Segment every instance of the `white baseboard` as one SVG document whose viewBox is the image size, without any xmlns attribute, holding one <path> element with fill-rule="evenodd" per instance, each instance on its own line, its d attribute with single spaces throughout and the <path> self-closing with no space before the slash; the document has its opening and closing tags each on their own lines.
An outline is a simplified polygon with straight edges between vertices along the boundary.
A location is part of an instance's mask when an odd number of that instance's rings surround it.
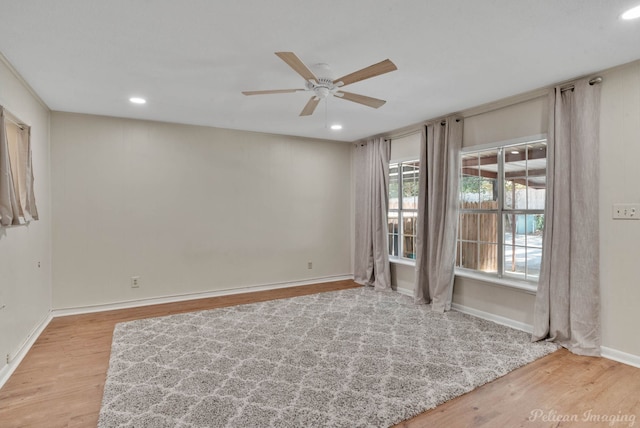
<svg viewBox="0 0 640 428">
<path fill-rule="evenodd" d="M 397 287 L 395 291 L 401 294 L 411 297 L 413 297 L 413 291 L 411 290 L 406 289 L 398 287 Z"/>
<path fill-rule="evenodd" d="M 344 275 L 330 276 L 299 281 L 295 281 L 265 284 L 203 292 L 174 295 L 145 299 L 132 300 L 123 302 L 67 308 L 55 309 L 52 312 L 54 317 L 84 314 L 139 307 L 207 298 L 269 290 L 283 288 L 303 286 L 322 283 L 345 280 L 353 280 L 353 275 L 348 274 Z"/>
<path fill-rule="evenodd" d="M 512 328 L 530 333 L 532 332 L 532 326 L 528 324 L 520 322 L 504 317 L 455 303 L 452 303 L 452 309 L 457 311 L 463 313 L 498 323 Z M 414 291 L 398 287 L 396 291 L 401 294 L 411 297 L 413 297 L 413 292 Z"/>
<path fill-rule="evenodd" d="M 519 330 L 530 333 L 534 330 L 532 325 L 504 317 L 462 305 L 453 303 L 451 308 L 460 312 L 474 316 L 484 319 Z"/>
<path fill-rule="evenodd" d="M 452 309 L 467 314 L 483 319 L 489 320 L 512 328 L 530 333 L 532 332 L 532 326 L 528 324 L 520 322 L 504 317 L 455 303 L 452 303 Z M 413 291 L 398 287 L 396 291 L 401 294 L 411 297 L 413 297 Z"/>
<path fill-rule="evenodd" d="M 529 333 L 531 333 L 533 328 L 531 325 L 475 309 L 453 303 L 452 308 L 461 312 L 464 313 L 488 320 Z M 601 346 L 601 356 L 605 358 L 632 366 L 640 368 L 640 356 L 628 353 L 604 346 Z"/>
<path fill-rule="evenodd" d="M 636 367 L 640 369 L 640 356 L 623 352 L 618 350 L 603 346 L 601 346 L 601 353 L 602 357 Z"/>
<path fill-rule="evenodd" d="M 5 384 L 27 354 L 40 335 L 49 324 L 53 318 L 52 313 L 48 312 L 46 316 L 40 321 L 27 337 L 22 345 L 13 356 L 8 356 L 7 364 L 0 370 L 0 389 Z"/>
</svg>

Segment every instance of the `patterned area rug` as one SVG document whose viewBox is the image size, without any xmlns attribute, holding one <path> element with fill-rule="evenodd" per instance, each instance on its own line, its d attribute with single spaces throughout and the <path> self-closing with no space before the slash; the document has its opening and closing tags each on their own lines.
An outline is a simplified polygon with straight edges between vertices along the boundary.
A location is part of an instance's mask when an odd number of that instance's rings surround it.
<svg viewBox="0 0 640 428">
<path fill-rule="evenodd" d="M 552 343 L 531 343 L 529 334 L 454 311 L 441 314 L 432 312 L 429 306 L 415 305 L 411 299 L 397 293 L 381 293 L 365 288 L 353 289 L 123 323 L 116 326 L 99 422 L 99 428 L 114 427 L 385 427 L 407 419 L 475 388 L 558 349 Z"/>
</svg>

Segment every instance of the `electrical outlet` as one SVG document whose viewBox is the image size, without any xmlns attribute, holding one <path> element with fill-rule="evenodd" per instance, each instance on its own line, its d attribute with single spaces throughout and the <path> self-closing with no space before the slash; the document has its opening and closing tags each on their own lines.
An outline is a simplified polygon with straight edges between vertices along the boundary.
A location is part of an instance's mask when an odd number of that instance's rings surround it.
<svg viewBox="0 0 640 428">
<path fill-rule="evenodd" d="M 138 276 L 132 276 L 131 279 L 131 288 L 139 288 L 140 286 L 140 277 Z"/>
<path fill-rule="evenodd" d="M 613 205 L 613 219 L 638 220 L 640 220 L 640 204 L 617 203 Z"/>
<path fill-rule="evenodd" d="M 313 267 L 313 266 L 312 262 L 308 262 L 307 268 L 310 269 L 314 268 Z"/>
</svg>

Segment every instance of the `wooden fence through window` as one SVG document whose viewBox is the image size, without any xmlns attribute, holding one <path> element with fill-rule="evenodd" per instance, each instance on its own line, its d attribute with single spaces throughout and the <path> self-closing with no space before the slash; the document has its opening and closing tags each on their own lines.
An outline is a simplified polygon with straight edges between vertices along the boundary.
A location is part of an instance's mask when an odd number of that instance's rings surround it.
<svg viewBox="0 0 640 428">
<path fill-rule="evenodd" d="M 466 268 L 483 271 L 493 272 L 497 271 L 498 265 L 497 237 L 498 237 L 498 213 L 463 213 L 460 218 L 459 231 L 459 244 L 457 250 L 457 260 L 456 265 Z M 498 201 L 484 201 L 482 202 L 465 202 L 461 203 L 461 209 L 485 209 L 498 210 Z"/>
</svg>

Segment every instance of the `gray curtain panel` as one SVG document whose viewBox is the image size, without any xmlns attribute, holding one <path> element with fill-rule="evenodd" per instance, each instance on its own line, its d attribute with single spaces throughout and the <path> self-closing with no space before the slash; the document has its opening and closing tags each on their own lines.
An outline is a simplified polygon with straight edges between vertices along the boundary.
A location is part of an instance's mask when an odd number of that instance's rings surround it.
<svg viewBox="0 0 640 428">
<path fill-rule="evenodd" d="M 17 225 L 24 221 L 38 220 L 38 216 L 33 189 L 34 181 L 32 163 L 32 154 L 30 144 L 30 128 L 25 125 L 19 126 L 6 119 L 6 111 L 0 105 L 0 226 Z"/>
<path fill-rule="evenodd" d="M 380 291 L 390 291 L 391 287 L 388 251 L 388 226 L 387 222 L 388 204 L 388 170 L 390 154 L 390 141 L 378 138 L 357 145 L 355 149 L 354 167 L 355 171 L 355 235 L 354 280 L 359 284 L 371 286 Z"/>
<path fill-rule="evenodd" d="M 18 209 L 18 203 L 15 192 L 15 187 L 12 176 L 8 142 L 6 132 L 5 113 L 4 109 L 0 105 L 0 225 L 5 226 L 15 224 L 19 224 L 20 213 Z"/>
<path fill-rule="evenodd" d="M 576 354 L 596 356 L 600 354 L 600 338 L 599 221 L 599 150 L 600 84 L 590 85 L 587 78 L 575 83 L 573 90 L 563 90 L 559 87 L 554 88 L 549 95 L 549 123 L 547 157 L 547 190 L 542 264 L 535 306 L 533 340 L 547 339 L 558 343 Z"/>
<path fill-rule="evenodd" d="M 414 296 L 416 303 L 431 303 L 434 311 L 443 312 L 451 308 L 456 250 L 458 206 L 459 155 L 462 144 L 463 119 L 449 116 L 445 121 L 429 122 L 423 130 L 421 147 L 416 250 L 416 277 Z"/>
<path fill-rule="evenodd" d="M 37 220 L 39 219 L 34 193 L 34 177 L 32 163 L 32 154 L 30 142 L 30 127 L 24 125 L 18 132 L 20 155 L 21 168 L 24 172 L 21 177 L 19 197 L 24 217 L 26 221 Z"/>
</svg>

